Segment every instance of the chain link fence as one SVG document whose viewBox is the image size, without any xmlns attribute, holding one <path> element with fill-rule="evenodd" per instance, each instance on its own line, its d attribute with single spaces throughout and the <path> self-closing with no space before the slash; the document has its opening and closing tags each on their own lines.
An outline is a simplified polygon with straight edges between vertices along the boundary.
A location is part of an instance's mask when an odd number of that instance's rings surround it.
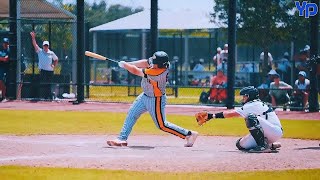
<svg viewBox="0 0 320 180">
<path fill-rule="evenodd" d="M 15 76 L 6 72 L 6 83 L 7 87 L 12 86 L 16 86 L 16 92 L 7 92 L 8 97 L 1 98 L 12 98 L 10 95 L 18 99 L 33 100 L 49 100 L 62 99 L 64 94 L 66 95 L 75 94 L 76 90 L 75 82 L 77 77 L 75 76 L 76 68 L 76 56 L 77 52 L 76 47 L 76 16 L 62 7 L 46 1 L 38 0 L 22 0 L 17 2 L 17 16 L 16 27 L 17 25 L 17 45 L 13 42 L 9 42 L 9 48 L 15 46 L 17 51 L 17 59 L 11 58 L 8 64 L 17 66 L 14 70 L 16 73 L 16 81 L 9 81 Z M 43 51 L 43 42 L 48 41 L 50 45 L 47 54 L 52 55 L 51 50 L 58 58 L 58 64 L 53 69 L 53 74 L 43 76 L 39 67 L 39 58 L 35 48 L 32 43 L 30 32 L 36 33 L 36 44 Z M 3 17 L 0 22 L 1 35 L 1 39 L 10 37 L 10 22 L 9 18 Z M 46 62 L 49 64 L 54 64 L 54 62 Z"/>
<path fill-rule="evenodd" d="M 254 41 L 256 37 L 243 33 L 237 33 L 237 45 L 227 45 L 227 29 L 217 29 L 185 31 L 181 30 L 173 31 L 159 30 L 159 50 L 164 50 L 169 54 L 171 62 L 167 88 L 168 104 L 191 104 L 195 105 L 202 104 L 217 106 L 225 106 L 227 81 L 226 77 L 228 66 L 228 46 L 236 46 L 235 99 L 235 105 L 241 105 L 240 88 L 251 85 L 259 88 L 261 99 L 273 103 L 269 95 L 270 85 L 274 78 L 274 72 L 280 75 L 280 80 L 295 88 L 295 82 L 299 78 L 299 71 L 305 71 L 308 79 L 309 73 L 305 62 L 309 58 L 310 38 L 307 34 L 303 40 L 294 36 L 285 40 L 281 39 L 268 42 L 268 47 L 263 47 Z M 142 92 L 140 85 L 140 78 L 129 73 L 125 70 L 118 67 L 116 63 L 88 58 L 85 61 L 85 68 L 83 77 L 77 77 L 77 61 L 76 56 L 77 52 L 76 45 L 77 41 L 76 34 L 76 20 L 68 6 L 64 7 L 52 5 L 52 1 L 39 1 L 33 0 L 33 5 L 39 9 L 44 9 L 49 5 L 57 10 L 58 14 L 65 14 L 69 19 L 54 18 L 45 13 L 39 15 L 35 18 L 27 18 L 21 17 L 18 22 L 19 26 L 18 47 L 18 61 L 20 65 L 17 72 L 19 77 L 16 82 L 18 97 L 29 100 L 44 100 L 71 101 L 75 99 L 77 95 L 76 78 L 85 78 L 85 101 L 118 102 L 132 103 L 136 96 Z M 141 31 L 102 32 L 95 34 L 89 32 L 88 24 L 86 24 L 86 38 L 85 48 L 113 59 L 131 61 L 146 58 L 143 53 L 146 49 L 145 38 L 148 43 L 149 32 Z M 32 31 L 36 32 L 36 41 L 41 48 L 44 40 L 50 41 L 50 49 L 59 57 L 59 63 L 54 69 L 54 74 L 50 81 L 41 81 L 38 65 L 38 57 L 32 44 L 30 33 Z M 297 100 L 294 96 L 295 89 L 287 91 L 290 100 L 276 106 L 297 108 L 305 106 L 301 98 Z M 0 37 L 8 37 L 8 19 L 2 18 Z M 48 86 L 50 90 L 50 97 L 45 98 L 40 95 Z M 257 35 L 270 34 L 266 29 L 255 29 Z M 268 56 L 264 56 L 263 52 L 268 52 Z M 252 41 L 244 41 L 244 39 L 253 39 Z M 283 31 L 280 27 L 277 31 Z"/>
</svg>

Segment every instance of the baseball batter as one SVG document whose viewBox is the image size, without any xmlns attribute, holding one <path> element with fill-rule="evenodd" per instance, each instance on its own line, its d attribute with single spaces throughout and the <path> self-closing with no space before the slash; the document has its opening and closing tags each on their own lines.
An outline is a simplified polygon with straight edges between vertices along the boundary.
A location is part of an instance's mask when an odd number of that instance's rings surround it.
<svg viewBox="0 0 320 180">
<path fill-rule="evenodd" d="M 199 125 L 203 124 L 211 119 L 220 118 L 226 118 L 237 117 L 241 116 L 245 118 L 245 122 L 250 134 L 247 135 L 237 140 L 236 147 L 240 150 L 248 150 L 248 152 L 258 153 L 263 152 L 270 152 L 275 149 L 281 147 L 281 144 L 275 142 L 283 136 L 283 132 L 282 127 L 280 121 L 278 117 L 271 107 L 266 104 L 259 99 L 259 93 L 257 89 L 251 85 L 240 90 L 240 95 L 242 95 L 242 101 L 243 105 L 241 108 L 229 111 L 221 112 L 214 114 L 209 113 L 205 112 L 200 112 L 195 115 Z"/>
<path fill-rule="evenodd" d="M 163 131 L 170 133 L 184 139 L 188 142 L 184 145 L 187 147 L 192 147 L 198 135 L 197 132 L 185 129 L 167 121 L 165 116 L 166 96 L 165 92 L 169 70 L 169 59 L 168 54 L 163 51 L 156 51 L 150 59 L 145 59 L 127 63 L 128 62 L 121 61 L 117 64 L 122 68 L 125 68 L 131 73 L 142 77 L 141 85 L 143 92 L 136 99 L 130 108 L 121 131 L 117 139 L 113 140 L 108 140 L 107 143 L 110 146 L 127 146 L 127 140 L 131 132 L 133 127 L 141 115 L 142 114 L 148 111 L 150 114 L 156 126 Z"/>
</svg>

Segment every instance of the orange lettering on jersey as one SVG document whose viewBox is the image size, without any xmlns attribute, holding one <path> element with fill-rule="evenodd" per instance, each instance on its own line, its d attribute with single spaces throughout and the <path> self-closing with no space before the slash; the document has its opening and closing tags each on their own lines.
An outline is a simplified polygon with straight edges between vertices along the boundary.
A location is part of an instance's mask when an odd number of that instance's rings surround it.
<svg viewBox="0 0 320 180">
<path fill-rule="evenodd" d="M 159 75 L 166 71 L 166 69 L 159 69 L 161 68 L 154 69 L 150 68 L 152 69 L 145 69 L 145 74 L 155 76 Z"/>
</svg>

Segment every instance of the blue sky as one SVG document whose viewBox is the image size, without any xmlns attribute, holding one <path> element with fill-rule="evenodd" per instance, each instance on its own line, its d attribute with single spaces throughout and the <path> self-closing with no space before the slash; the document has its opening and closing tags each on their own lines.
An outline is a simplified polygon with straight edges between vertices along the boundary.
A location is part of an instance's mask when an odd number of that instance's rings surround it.
<svg viewBox="0 0 320 180">
<path fill-rule="evenodd" d="M 158 0 L 158 5 L 160 9 L 168 9 L 172 10 L 177 9 L 190 9 L 208 11 L 212 11 L 213 4 L 214 0 Z M 104 0 L 105 1 L 109 4 L 119 4 L 132 7 L 137 7 L 141 6 L 145 8 L 146 9 L 150 9 L 150 1 L 152 0 Z M 85 2 L 91 3 L 96 2 L 98 3 L 103 0 L 100 0 L 85 0 Z M 73 3 L 77 2 L 76 1 L 76 0 L 64 0 L 64 2 Z"/>
</svg>

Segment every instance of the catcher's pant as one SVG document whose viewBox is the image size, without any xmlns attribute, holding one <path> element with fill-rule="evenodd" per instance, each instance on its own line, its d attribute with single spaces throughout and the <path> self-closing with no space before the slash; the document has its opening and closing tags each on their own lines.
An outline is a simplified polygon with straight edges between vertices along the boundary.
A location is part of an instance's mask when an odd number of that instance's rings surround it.
<svg viewBox="0 0 320 180">
<path fill-rule="evenodd" d="M 262 128 L 264 132 L 264 136 L 266 137 L 269 144 L 271 144 L 275 142 L 280 139 L 283 135 L 283 132 L 281 127 L 271 124 L 270 122 L 263 118 L 259 116 L 257 116 L 257 117 Z M 240 146 L 243 148 L 247 149 L 251 149 L 257 146 L 257 144 L 251 134 L 249 134 L 240 139 Z"/>
<path fill-rule="evenodd" d="M 127 116 L 119 136 L 118 139 L 123 140 L 127 140 L 131 132 L 133 127 L 135 124 L 137 120 L 144 112 L 148 111 L 152 118 L 156 126 L 160 129 L 166 132 L 170 133 L 179 137 L 185 139 L 189 131 L 189 130 L 185 129 L 167 121 L 166 120 L 165 112 L 166 100 L 166 96 L 164 95 L 160 97 L 149 97 L 143 93 L 136 98 L 136 99 L 130 108 Z"/>
</svg>

